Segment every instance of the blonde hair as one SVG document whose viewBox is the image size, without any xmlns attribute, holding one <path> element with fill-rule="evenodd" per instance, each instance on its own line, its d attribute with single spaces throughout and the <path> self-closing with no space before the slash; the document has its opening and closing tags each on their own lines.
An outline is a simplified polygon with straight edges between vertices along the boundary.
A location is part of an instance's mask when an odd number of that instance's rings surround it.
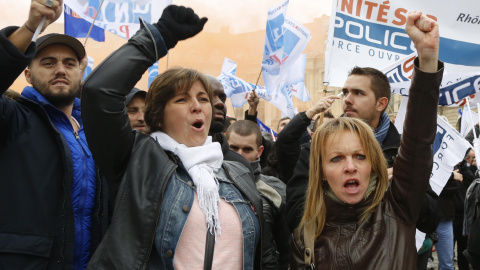
<svg viewBox="0 0 480 270">
<path fill-rule="evenodd" d="M 326 123 L 317 129 L 312 139 L 310 155 L 310 160 L 309 181 L 305 204 L 305 210 L 299 226 L 298 235 L 299 237 L 302 230 L 307 226 L 315 228 L 315 239 L 319 237 L 325 225 L 326 219 L 326 207 L 324 199 L 325 193 L 322 183 L 325 178 L 323 167 L 324 162 L 323 158 L 326 154 L 328 139 L 332 136 L 340 136 L 344 131 L 351 132 L 358 136 L 365 152 L 365 156 L 371 165 L 371 174 L 378 177 L 375 190 L 373 202 L 362 214 L 361 220 L 365 219 L 376 207 L 382 200 L 388 185 L 387 164 L 380 146 L 375 137 L 371 128 L 366 123 L 359 119 L 345 117 L 341 117 L 332 121 Z"/>
</svg>

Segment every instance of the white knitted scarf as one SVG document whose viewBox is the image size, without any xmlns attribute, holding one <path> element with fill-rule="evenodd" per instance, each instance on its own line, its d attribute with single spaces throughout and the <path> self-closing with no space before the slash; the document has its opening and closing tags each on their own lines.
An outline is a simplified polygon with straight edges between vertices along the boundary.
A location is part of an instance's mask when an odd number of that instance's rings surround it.
<svg viewBox="0 0 480 270">
<path fill-rule="evenodd" d="M 221 229 L 218 215 L 219 193 L 219 183 L 214 174 L 221 168 L 223 160 L 223 153 L 219 142 L 212 142 L 212 137 L 208 136 L 205 142 L 202 146 L 192 147 L 188 147 L 184 144 L 180 144 L 164 132 L 153 132 L 150 136 L 154 138 L 160 145 L 164 149 L 172 152 L 179 157 L 189 174 L 195 184 L 199 205 L 206 217 L 207 229 L 213 234 L 215 231 L 216 236 L 221 235 Z"/>
</svg>

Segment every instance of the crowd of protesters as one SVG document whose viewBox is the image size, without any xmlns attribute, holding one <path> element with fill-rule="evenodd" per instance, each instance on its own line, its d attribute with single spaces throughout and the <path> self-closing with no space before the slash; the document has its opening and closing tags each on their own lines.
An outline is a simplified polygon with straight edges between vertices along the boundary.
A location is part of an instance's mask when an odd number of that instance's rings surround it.
<svg viewBox="0 0 480 270">
<path fill-rule="evenodd" d="M 370 67 L 353 67 L 342 89 L 343 97 L 329 96 L 319 99 L 314 106 L 292 118 L 280 118 L 276 143 L 262 134 L 257 124 L 258 97 L 254 91 L 249 95 L 245 120 L 227 119 L 224 87 L 215 77 L 187 68 L 171 68 L 156 77 L 147 91 L 134 88 L 143 73 L 179 42 L 199 34 L 208 20 L 200 17 L 190 8 L 172 5 L 166 8 L 157 23 L 149 24 L 140 19 L 141 29 L 124 45 L 112 53 L 81 83 L 87 60 L 85 48 L 77 39 L 63 34 L 47 34 L 32 42 L 35 30 L 44 21 L 42 31 L 60 17 L 63 0 L 32 0 L 28 17 L 22 26 L 10 26 L 0 30 L 0 167 L 0 269 L 427 269 L 434 245 L 438 255 L 439 269 L 453 269 L 455 240 L 457 244 L 456 258 L 459 270 L 480 269 L 480 186 L 474 150 L 470 148 L 456 167 L 442 192 L 437 196 L 429 184 L 433 161 L 432 145 L 436 134 L 436 118 L 443 64 L 438 58 L 440 40 L 438 23 L 420 12 L 409 12 L 405 30 L 417 49 L 403 134 L 399 134 L 385 111 L 392 96 L 388 80 L 382 72 Z M 18 95 L 8 89 L 23 71 L 29 85 Z M 335 102 L 342 102 L 344 114 L 335 118 L 329 110 Z M 427 234 L 422 247 L 417 251 L 415 240 L 416 229 Z"/>
</svg>

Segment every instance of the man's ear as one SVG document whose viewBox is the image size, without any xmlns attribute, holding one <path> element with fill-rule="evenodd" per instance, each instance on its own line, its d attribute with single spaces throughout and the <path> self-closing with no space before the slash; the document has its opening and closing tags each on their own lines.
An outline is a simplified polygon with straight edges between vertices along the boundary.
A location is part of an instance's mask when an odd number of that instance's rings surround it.
<svg viewBox="0 0 480 270">
<path fill-rule="evenodd" d="M 385 110 L 385 109 L 388 105 L 388 99 L 386 97 L 382 97 L 378 99 L 376 103 L 376 110 L 380 112 Z"/>
<path fill-rule="evenodd" d="M 31 72 L 28 67 L 26 70 L 25 68 L 24 74 L 27 82 L 31 84 Z"/>
<path fill-rule="evenodd" d="M 264 146 L 262 145 L 258 148 L 258 152 L 256 158 L 256 159 L 260 158 L 260 157 L 264 150 Z"/>
</svg>

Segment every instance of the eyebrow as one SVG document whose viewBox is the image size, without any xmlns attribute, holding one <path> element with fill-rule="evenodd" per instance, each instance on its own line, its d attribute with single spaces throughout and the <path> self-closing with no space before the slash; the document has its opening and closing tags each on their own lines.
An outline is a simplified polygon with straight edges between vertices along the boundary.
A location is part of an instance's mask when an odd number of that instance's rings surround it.
<svg viewBox="0 0 480 270">
<path fill-rule="evenodd" d="M 53 60 L 57 61 L 57 58 L 49 56 L 45 57 L 44 57 L 40 59 L 40 63 L 41 62 L 48 60 Z"/>
<path fill-rule="evenodd" d="M 350 89 L 346 88 L 342 88 L 342 92 L 345 91 L 360 91 L 365 92 L 365 90 L 357 88 Z"/>
<path fill-rule="evenodd" d="M 50 60 L 58 61 L 59 60 L 55 57 L 49 56 L 47 56 L 42 58 L 41 57 L 40 62 Z M 71 57 L 67 57 L 63 59 L 62 62 L 65 61 L 74 61 L 76 62 L 79 61 L 75 58 Z"/>
<path fill-rule="evenodd" d="M 334 150 L 336 149 L 333 150 L 328 153 L 326 153 L 327 155 L 332 154 L 338 155 L 339 154 L 343 154 L 346 152 L 341 150 Z M 365 150 L 361 148 L 357 148 L 359 149 L 354 149 L 353 151 L 349 151 L 350 153 L 357 154 L 363 152 L 363 154 L 365 154 Z"/>
</svg>

